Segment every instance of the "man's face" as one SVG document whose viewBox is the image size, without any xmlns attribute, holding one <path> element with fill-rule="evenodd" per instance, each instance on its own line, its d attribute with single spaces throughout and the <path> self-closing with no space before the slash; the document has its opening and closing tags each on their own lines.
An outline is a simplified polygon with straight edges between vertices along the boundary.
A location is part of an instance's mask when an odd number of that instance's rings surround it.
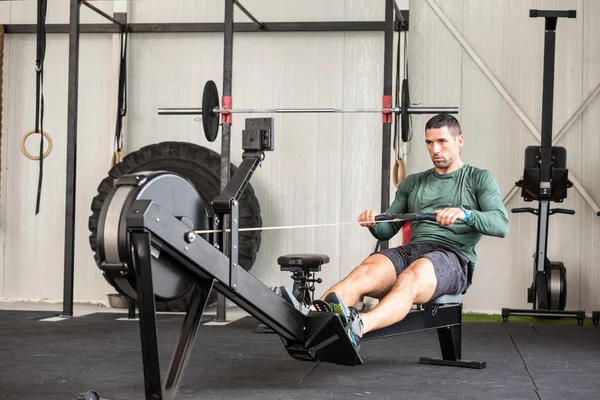
<svg viewBox="0 0 600 400">
<path fill-rule="evenodd" d="M 445 169 L 451 166 L 459 157 L 461 148 L 463 144 L 463 137 L 462 135 L 455 137 L 449 131 L 448 127 L 443 127 L 441 128 L 427 129 L 425 133 L 427 147 L 435 167 L 439 169 Z"/>
</svg>

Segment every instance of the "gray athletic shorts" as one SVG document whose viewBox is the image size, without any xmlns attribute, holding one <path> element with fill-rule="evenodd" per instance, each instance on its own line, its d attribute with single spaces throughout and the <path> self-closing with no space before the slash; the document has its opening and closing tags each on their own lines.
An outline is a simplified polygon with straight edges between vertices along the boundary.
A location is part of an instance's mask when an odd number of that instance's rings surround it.
<svg viewBox="0 0 600 400">
<path fill-rule="evenodd" d="M 437 286 L 432 298 L 436 298 L 445 294 L 460 294 L 465 292 L 467 288 L 467 278 L 468 264 L 469 260 L 463 255 L 446 246 L 435 243 L 410 243 L 406 245 L 393 248 L 381 250 L 373 254 L 381 254 L 389 258 L 392 262 L 398 275 L 417 259 L 422 257 L 430 260 L 433 265 L 437 280 Z"/>
</svg>

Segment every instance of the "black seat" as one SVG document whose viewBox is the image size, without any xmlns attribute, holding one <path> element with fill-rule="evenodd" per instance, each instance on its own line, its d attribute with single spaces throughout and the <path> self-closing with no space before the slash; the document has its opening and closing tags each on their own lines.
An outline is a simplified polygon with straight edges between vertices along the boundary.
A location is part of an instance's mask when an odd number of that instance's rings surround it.
<svg viewBox="0 0 600 400">
<path fill-rule="evenodd" d="M 524 172 L 523 178 L 515 184 L 522 188 L 521 195 L 525 201 L 539 200 L 541 173 L 540 165 L 541 159 L 541 146 L 528 146 L 525 151 Z M 566 167 L 567 152 L 565 148 L 560 146 L 552 146 L 551 155 L 552 153 L 551 164 L 552 164 L 551 175 L 552 184 L 551 189 L 551 200 L 555 202 L 562 202 L 567 196 L 567 189 L 571 187 L 573 183 L 568 180 L 568 170 Z"/>
<path fill-rule="evenodd" d="M 278 257 L 278 263 L 281 267 L 281 271 L 299 272 L 303 271 L 312 272 L 317 272 L 321 270 L 321 265 L 328 263 L 330 259 L 327 255 L 319 254 L 291 254 Z"/>
<path fill-rule="evenodd" d="M 427 303 L 434 304 L 458 304 L 462 303 L 463 294 L 454 295 L 446 294 L 431 300 Z"/>
</svg>

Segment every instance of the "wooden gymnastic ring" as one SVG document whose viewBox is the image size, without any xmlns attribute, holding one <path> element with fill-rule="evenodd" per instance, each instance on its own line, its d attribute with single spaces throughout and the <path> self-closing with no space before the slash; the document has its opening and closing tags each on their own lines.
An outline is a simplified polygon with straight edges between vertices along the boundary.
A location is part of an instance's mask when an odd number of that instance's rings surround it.
<svg viewBox="0 0 600 400">
<path fill-rule="evenodd" d="M 31 155 L 25 148 L 25 142 L 29 136 L 35 133 L 39 133 L 34 130 L 30 130 L 22 137 L 21 144 L 21 150 L 24 155 L 29 159 L 34 161 L 40 159 L 40 157 Z M 42 133 L 46 139 L 48 143 L 48 147 L 46 151 L 43 155 L 44 159 L 48 157 L 51 152 L 53 147 L 53 143 L 51 137 L 44 130 Z"/>
<path fill-rule="evenodd" d="M 111 167 L 113 167 L 117 164 L 121 162 L 125 156 L 125 154 L 124 150 L 120 149 L 122 150 L 116 151 L 114 152 L 112 158 L 111 163 Z"/>
<path fill-rule="evenodd" d="M 406 164 L 404 159 L 397 159 L 393 166 L 392 177 L 392 179 L 394 185 L 397 189 L 400 184 L 406 177 Z"/>
</svg>

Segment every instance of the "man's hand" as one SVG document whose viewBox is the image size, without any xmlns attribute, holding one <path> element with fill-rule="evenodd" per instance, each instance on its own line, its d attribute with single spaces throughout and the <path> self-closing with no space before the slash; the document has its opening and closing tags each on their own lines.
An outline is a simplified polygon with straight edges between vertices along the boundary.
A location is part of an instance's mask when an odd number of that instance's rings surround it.
<svg viewBox="0 0 600 400">
<path fill-rule="evenodd" d="M 461 221 L 466 217 L 465 213 L 459 208 L 443 208 L 445 209 L 435 211 L 436 217 L 436 221 L 441 225 L 447 226 L 451 226 L 457 219 Z"/>
<path fill-rule="evenodd" d="M 379 214 L 374 210 L 365 210 L 359 215 L 358 222 L 359 222 L 361 226 L 367 227 L 371 227 L 375 226 L 375 216 Z"/>
</svg>

